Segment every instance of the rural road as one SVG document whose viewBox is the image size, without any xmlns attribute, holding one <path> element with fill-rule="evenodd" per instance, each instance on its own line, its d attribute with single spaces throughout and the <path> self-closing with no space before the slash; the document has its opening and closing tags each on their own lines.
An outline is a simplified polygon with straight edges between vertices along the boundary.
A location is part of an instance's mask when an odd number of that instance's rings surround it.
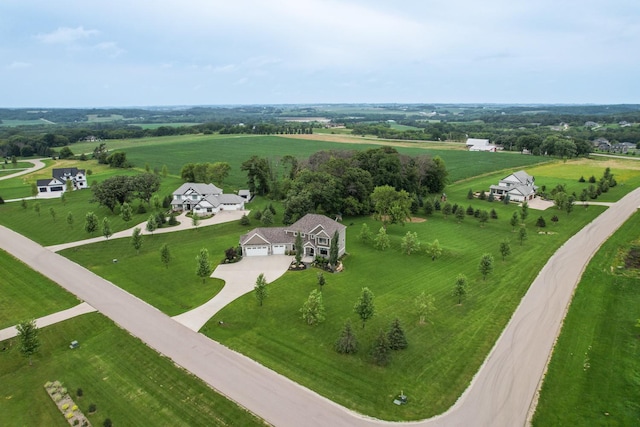
<svg viewBox="0 0 640 427">
<path fill-rule="evenodd" d="M 156 350 L 201 379 L 224 395 L 276 426 L 353 426 L 398 425 L 361 416 L 346 409 L 241 355 L 178 323 L 151 306 L 80 266 L 42 247 L 28 239 L 4 227 L 0 227 L 0 247 L 59 284 Z M 489 355 L 467 389 L 453 407 L 443 414 L 432 419 L 406 424 L 426 426 L 525 426 L 549 356 L 574 290 L 584 268 L 597 249 L 640 205 L 640 189 L 636 189 L 606 211 L 569 240 L 553 255 L 534 281 Z"/>
<path fill-rule="evenodd" d="M 23 161 L 33 163 L 34 165 L 33 167 L 27 168 L 15 173 L 0 177 L 0 180 L 4 180 L 12 178 L 19 176 L 28 174 L 43 168 L 46 166 L 42 161 L 44 159 L 31 159 L 27 160 L 20 160 Z"/>
</svg>

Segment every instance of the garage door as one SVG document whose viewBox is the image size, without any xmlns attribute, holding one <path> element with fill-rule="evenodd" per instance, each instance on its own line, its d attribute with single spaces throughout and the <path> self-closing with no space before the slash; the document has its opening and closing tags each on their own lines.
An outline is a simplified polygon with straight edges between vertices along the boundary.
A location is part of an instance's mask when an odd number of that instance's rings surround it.
<svg viewBox="0 0 640 427">
<path fill-rule="evenodd" d="M 273 254 L 276 255 L 280 254 L 281 255 L 285 254 L 285 245 L 273 245 Z"/>
<path fill-rule="evenodd" d="M 246 255 L 249 256 L 267 256 L 268 254 L 268 246 L 256 246 L 252 247 L 247 247 L 246 250 Z"/>
</svg>

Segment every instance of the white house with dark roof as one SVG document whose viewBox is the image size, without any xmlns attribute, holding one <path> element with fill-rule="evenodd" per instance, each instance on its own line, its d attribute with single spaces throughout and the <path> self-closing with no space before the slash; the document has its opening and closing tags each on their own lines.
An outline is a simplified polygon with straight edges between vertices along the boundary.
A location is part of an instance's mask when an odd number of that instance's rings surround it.
<svg viewBox="0 0 640 427">
<path fill-rule="evenodd" d="M 191 183 L 185 183 L 172 193 L 172 198 L 171 205 L 173 210 L 180 211 L 189 211 L 200 216 L 212 215 L 223 210 L 244 210 L 244 204 L 246 200 L 238 195 L 230 194 L 224 194 L 222 190 L 213 184 Z"/>
<path fill-rule="evenodd" d="M 523 170 L 521 170 L 501 179 L 498 185 L 492 185 L 490 188 L 490 194 L 499 199 L 502 199 L 508 195 L 511 201 L 522 202 L 526 200 L 530 200 L 535 197 L 538 187 L 534 184 L 535 180 L 534 176 L 529 175 Z"/>
<path fill-rule="evenodd" d="M 71 181 L 73 190 L 78 190 L 87 188 L 87 180 L 85 170 L 74 167 L 72 168 L 54 168 L 52 171 L 52 179 L 41 179 L 36 182 L 39 194 L 63 194 L 66 190 L 67 181 Z"/>
<path fill-rule="evenodd" d="M 338 253 L 341 257 L 346 251 L 346 226 L 326 216 L 317 214 L 307 214 L 290 226 L 284 227 L 256 228 L 239 238 L 243 256 L 263 256 L 283 254 L 301 248 L 295 248 L 296 234 L 300 233 L 303 245 L 303 255 L 311 257 L 318 256 L 328 258 L 331 244 L 334 234 L 338 232 Z"/>
</svg>

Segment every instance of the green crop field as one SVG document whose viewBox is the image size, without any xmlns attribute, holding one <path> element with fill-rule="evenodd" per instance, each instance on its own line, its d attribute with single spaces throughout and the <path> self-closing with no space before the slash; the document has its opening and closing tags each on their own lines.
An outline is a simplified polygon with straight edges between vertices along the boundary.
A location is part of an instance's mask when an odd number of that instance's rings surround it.
<svg viewBox="0 0 640 427">
<path fill-rule="evenodd" d="M 172 127 L 195 126 L 201 123 L 185 122 L 169 122 L 167 123 L 129 123 L 130 126 L 135 126 L 139 127 L 143 129 L 156 129 L 160 127 Z"/>
<path fill-rule="evenodd" d="M 43 388 L 47 381 L 60 380 L 69 391 L 75 402 L 94 426 L 101 426 L 106 418 L 110 418 L 115 426 L 227 426 L 231 425 L 252 426 L 264 425 L 261 421 L 211 389 L 201 381 L 174 365 L 172 361 L 159 355 L 100 314 L 92 313 L 41 329 L 39 335 L 41 343 L 40 351 L 33 357 L 33 367 L 20 354 L 17 338 L 9 341 L 7 350 L 0 353 L 0 426 L 70 426 Z M 68 343 L 73 340 L 79 341 L 80 347 L 70 351 Z M 88 414 L 89 404 L 96 404 L 96 414 Z M 75 391 L 82 388 L 83 396 L 78 398 Z"/>
<path fill-rule="evenodd" d="M 67 309 L 79 303 L 77 299 L 65 292 L 53 282 L 28 267 L 0 249 L 0 269 L 1 273 L 0 280 L 0 329 L 14 325 L 27 319 L 41 317 L 58 311 Z"/>
<path fill-rule="evenodd" d="M 624 258 L 632 245 L 638 246 L 640 235 L 640 214 L 636 213 L 603 245 L 587 268 L 579 284 L 565 320 L 546 375 L 533 421 L 533 426 L 566 425 L 582 426 L 593 425 L 624 426 L 640 425 L 640 322 L 640 288 L 638 284 L 638 270 L 624 268 Z"/>
</svg>

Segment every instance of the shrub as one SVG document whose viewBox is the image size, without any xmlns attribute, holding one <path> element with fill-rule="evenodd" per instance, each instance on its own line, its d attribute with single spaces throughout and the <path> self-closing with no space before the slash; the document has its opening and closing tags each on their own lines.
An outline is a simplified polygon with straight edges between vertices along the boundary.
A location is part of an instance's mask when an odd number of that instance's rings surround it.
<svg viewBox="0 0 640 427">
<path fill-rule="evenodd" d="M 253 215 L 256 220 L 261 220 L 262 216 L 262 212 L 258 210 L 253 214 L 255 215 Z"/>
<path fill-rule="evenodd" d="M 579 180 L 577 181 L 581 183 L 582 183 L 586 182 L 585 178 L 583 177 L 585 176 L 581 176 Z"/>
<path fill-rule="evenodd" d="M 68 413 L 64 416 L 68 419 L 71 419 L 73 416 L 74 418 L 74 416 L 73 412 L 70 412 Z"/>
<path fill-rule="evenodd" d="M 140 204 L 137 209 L 136 212 L 139 214 L 143 214 L 147 212 L 147 211 L 143 204 Z"/>
<path fill-rule="evenodd" d="M 0 198 L 0 204 L 4 204 L 5 203 L 3 198 L 1 196 Z"/>
<path fill-rule="evenodd" d="M 66 404 L 63 404 L 61 408 L 64 410 L 67 410 L 69 408 L 69 404 L 68 403 L 64 403 Z"/>
<path fill-rule="evenodd" d="M 106 427 L 112 427 L 112 420 L 111 422 L 110 418 L 106 418 L 103 423 L 103 426 Z"/>
<path fill-rule="evenodd" d="M 54 384 L 52 382 L 48 381 L 45 384 L 45 388 L 52 388 L 50 387 Z"/>
<path fill-rule="evenodd" d="M 178 223 L 178 221 L 176 219 L 175 214 L 172 213 L 169 217 L 168 224 L 168 225 L 173 226 L 177 225 Z"/>
<path fill-rule="evenodd" d="M 250 221 L 247 215 L 245 214 L 241 217 L 240 221 L 240 225 L 245 226 L 246 226 L 250 225 Z"/>
<path fill-rule="evenodd" d="M 72 411 L 76 411 L 78 410 L 78 406 L 74 404 L 71 409 Z"/>
<path fill-rule="evenodd" d="M 88 409 L 89 413 L 95 413 L 97 409 L 96 405 L 93 403 L 89 405 Z"/>
<path fill-rule="evenodd" d="M 79 419 L 75 419 L 73 423 L 74 426 L 81 424 L 80 423 Z"/>
<path fill-rule="evenodd" d="M 60 393 L 63 395 L 67 394 L 68 392 L 67 388 L 63 387 L 60 389 Z"/>
<path fill-rule="evenodd" d="M 83 395 L 83 390 L 80 388 L 78 388 L 76 392 L 76 394 L 78 397 L 82 397 Z"/>
</svg>

